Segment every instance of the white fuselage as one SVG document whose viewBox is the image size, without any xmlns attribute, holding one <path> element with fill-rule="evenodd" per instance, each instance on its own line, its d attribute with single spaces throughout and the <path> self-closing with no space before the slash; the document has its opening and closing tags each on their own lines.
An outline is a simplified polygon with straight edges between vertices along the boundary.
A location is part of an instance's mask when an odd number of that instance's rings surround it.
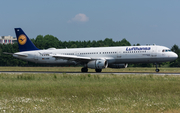
<svg viewBox="0 0 180 113">
<path fill-rule="evenodd" d="M 14 57 L 33 62 L 40 63 L 59 64 L 59 65 L 70 64 L 75 64 L 79 63 L 74 60 L 71 60 L 52 57 L 51 54 L 56 54 L 67 55 L 83 57 L 90 57 L 93 59 L 106 59 L 108 62 L 108 64 L 112 64 L 129 63 L 156 63 L 170 61 L 174 60 L 177 58 L 177 54 L 169 50 L 169 48 L 162 46 L 158 46 L 154 45 L 156 46 L 131 46 L 111 47 L 106 47 L 88 48 L 60 49 L 56 49 L 38 50 L 32 51 L 18 52 L 13 54 Z"/>
</svg>

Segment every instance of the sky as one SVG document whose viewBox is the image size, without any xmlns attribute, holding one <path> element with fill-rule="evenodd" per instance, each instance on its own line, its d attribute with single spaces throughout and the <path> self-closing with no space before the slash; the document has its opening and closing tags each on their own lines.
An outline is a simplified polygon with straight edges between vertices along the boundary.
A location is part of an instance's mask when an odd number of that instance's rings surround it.
<svg viewBox="0 0 180 113">
<path fill-rule="evenodd" d="M 14 28 L 22 28 L 29 38 L 36 38 L 39 34 L 44 36 L 48 34 L 52 35 L 56 37 L 62 41 L 80 41 L 89 40 L 94 41 L 103 40 L 106 38 L 111 38 L 115 41 L 119 41 L 124 38 L 132 44 L 136 44 L 138 43 L 142 45 L 151 44 L 162 45 L 171 48 L 175 44 L 180 47 L 180 1 L 178 0 L 51 0 L 53 1 L 47 0 L 0 0 L 0 36 L 5 36 L 10 35 L 15 37 Z"/>
</svg>

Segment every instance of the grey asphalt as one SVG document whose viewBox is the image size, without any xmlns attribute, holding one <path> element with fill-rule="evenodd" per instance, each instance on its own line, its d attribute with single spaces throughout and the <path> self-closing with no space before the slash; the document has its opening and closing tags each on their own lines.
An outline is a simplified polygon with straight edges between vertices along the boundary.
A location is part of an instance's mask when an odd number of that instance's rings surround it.
<svg viewBox="0 0 180 113">
<path fill-rule="evenodd" d="M 0 71 L 0 73 L 44 73 L 49 74 L 47 73 L 51 74 L 55 73 L 60 74 L 64 73 L 71 74 L 115 74 L 119 75 L 124 74 L 135 74 L 150 75 L 150 74 L 157 75 L 180 75 L 180 73 L 161 73 L 151 72 L 153 73 L 146 72 L 148 73 L 144 72 L 100 72 L 102 73 L 90 72 L 85 73 L 79 72 L 61 72 L 57 71 L 59 72 L 55 71 L 47 71 L 49 72 L 41 71 Z"/>
</svg>

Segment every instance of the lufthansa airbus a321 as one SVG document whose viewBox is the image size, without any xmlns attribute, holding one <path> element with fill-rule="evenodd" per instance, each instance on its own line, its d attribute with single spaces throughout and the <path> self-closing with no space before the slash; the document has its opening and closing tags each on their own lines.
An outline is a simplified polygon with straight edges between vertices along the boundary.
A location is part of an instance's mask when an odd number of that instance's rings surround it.
<svg viewBox="0 0 180 113">
<path fill-rule="evenodd" d="M 178 55 L 170 50 L 169 48 L 162 46 L 152 45 L 154 46 L 134 46 L 112 47 L 104 47 L 86 48 L 82 48 L 62 49 L 50 48 L 46 50 L 41 50 L 36 47 L 31 41 L 21 28 L 15 28 L 15 32 L 17 37 L 18 44 L 20 52 L 14 53 L 12 55 L 17 58 L 28 61 L 37 63 L 56 64 L 62 65 L 69 64 L 79 64 L 84 65 L 80 72 L 88 72 L 88 68 L 95 69 L 96 72 L 100 72 L 105 68 L 109 67 L 110 68 L 126 68 L 129 62 L 130 63 L 155 63 L 156 65 L 156 72 L 159 72 L 159 69 L 157 68 L 157 64 L 163 62 L 172 61 L 176 59 L 177 59 Z M 8 54 L 10 53 L 6 53 L 4 54 Z"/>
</svg>

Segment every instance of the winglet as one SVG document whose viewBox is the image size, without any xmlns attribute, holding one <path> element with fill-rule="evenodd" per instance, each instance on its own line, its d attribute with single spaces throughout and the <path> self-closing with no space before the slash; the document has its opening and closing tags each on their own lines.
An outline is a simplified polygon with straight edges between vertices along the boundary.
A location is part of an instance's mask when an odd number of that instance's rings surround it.
<svg viewBox="0 0 180 113">
<path fill-rule="evenodd" d="M 39 50 L 31 41 L 21 28 L 14 28 L 15 30 L 16 35 L 19 48 L 20 52 L 24 51 L 28 51 Z"/>
</svg>

